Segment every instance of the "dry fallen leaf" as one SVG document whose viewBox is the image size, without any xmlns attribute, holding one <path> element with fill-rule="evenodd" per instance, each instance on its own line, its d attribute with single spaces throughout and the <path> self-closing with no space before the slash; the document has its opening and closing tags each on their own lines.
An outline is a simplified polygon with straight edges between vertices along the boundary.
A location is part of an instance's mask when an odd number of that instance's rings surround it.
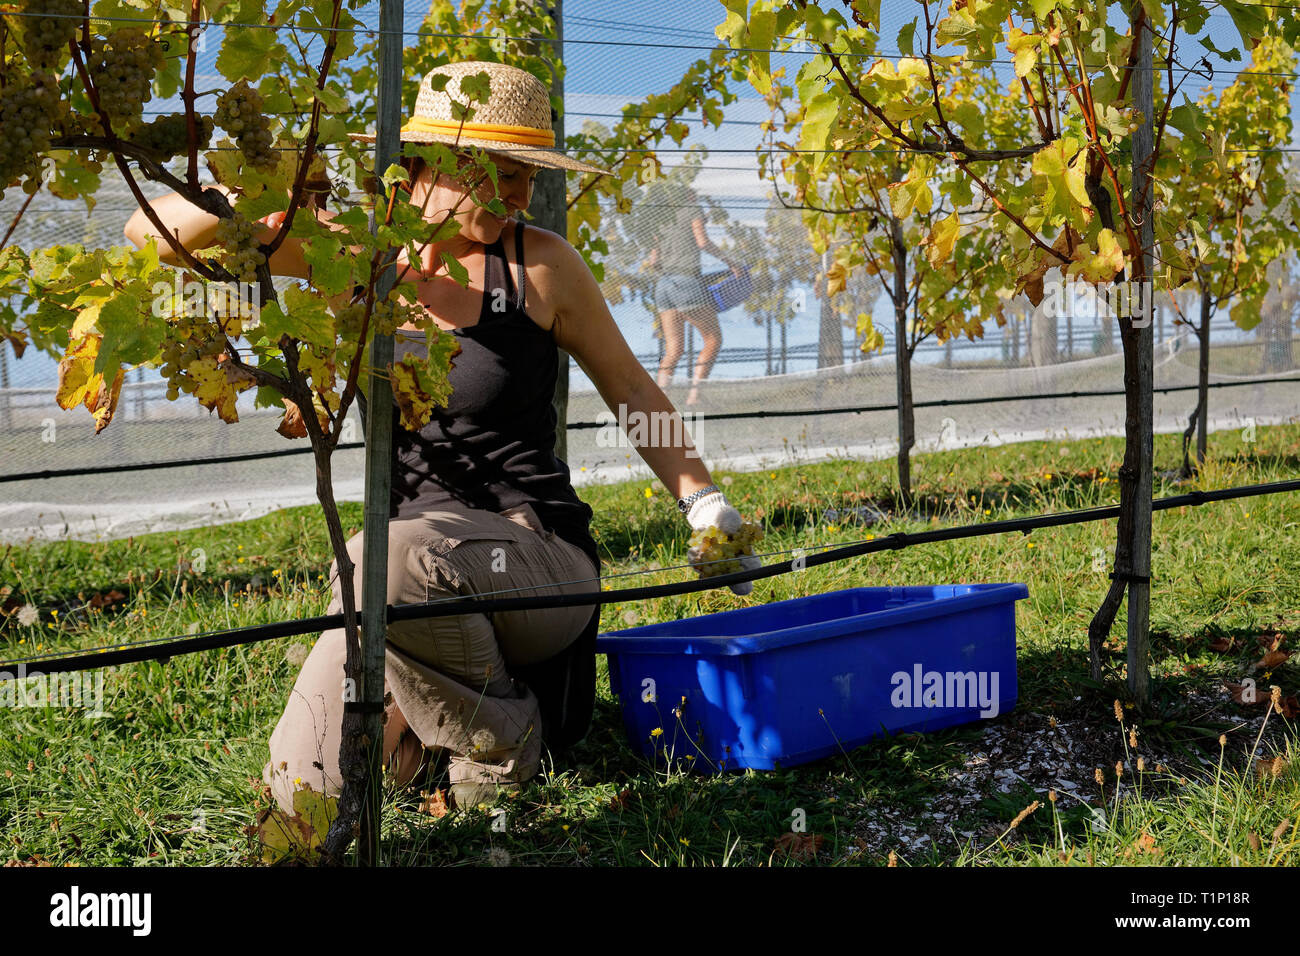
<svg viewBox="0 0 1300 956">
<path fill-rule="evenodd" d="M 99 608 L 105 607 L 121 601 L 125 600 L 127 596 L 119 590 L 113 589 L 106 593 L 102 592 L 93 594 L 87 602 L 90 607 Z"/>
<path fill-rule="evenodd" d="M 781 835 L 775 842 L 775 848 L 789 859 L 798 862 L 803 862 L 814 859 L 825 842 L 825 838 L 820 835 L 788 832 Z"/>
<path fill-rule="evenodd" d="M 1225 682 L 1223 686 L 1227 689 L 1236 703 L 1246 706 L 1253 706 L 1267 703 L 1270 699 L 1267 691 L 1252 683 L 1245 683 L 1237 684 Z M 1250 699 L 1244 697 L 1248 694 Z"/>
<path fill-rule="evenodd" d="M 449 811 L 445 792 L 441 790 L 435 790 L 432 794 L 422 790 L 420 794 L 423 799 L 417 811 L 426 813 L 435 818 L 441 818 L 447 815 Z"/>
<path fill-rule="evenodd" d="M 1256 662 L 1256 667 L 1265 670 L 1272 670 L 1286 661 L 1290 656 L 1289 652 L 1278 650 L 1274 650 L 1266 653 L 1260 660 Z"/>
<path fill-rule="evenodd" d="M 1221 637 L 1209 643 L 1209 649 L 1219 653 L 1226 653 L 1232 650 L 1236 644 L 1235 639 L 1228 637 Z"/>
</svg>

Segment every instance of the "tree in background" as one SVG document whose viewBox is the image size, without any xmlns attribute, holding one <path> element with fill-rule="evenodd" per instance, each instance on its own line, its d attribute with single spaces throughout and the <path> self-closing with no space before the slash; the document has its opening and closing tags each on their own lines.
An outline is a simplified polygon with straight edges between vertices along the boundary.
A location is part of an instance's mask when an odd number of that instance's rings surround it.
<svg viewBox="0 0 1300 956">
<path fill-rule="evenodd" d="M 1251 65 L 1216 97 L 1210 90 L 1198 101 L 1196 111 L 1184 106 L 1170 110 L 1170 122 L 1183 133 L 1170 160 L 1179 164 L 1171 200 L 1178 214 L 1176 233 L 1159 254 L 1179 257 L 1180 250 L 1195 248 L 1197 262 L 1192 268 L 1199 297 L 1199 322 L 1189 321 L 1175 297 L 1179 320 L 1191 328 L 1198 340 L 1198 398 L 1188 428 L 1196 427 L 1196 463 L 1188 462 L 1188 441 L 1184 441 L 1183 474 L 1191 476 L 1205 460 L 1208 428 L 1208 390 L 1211 320 L 1220 308 L 1233 301 L 1229 314 L 1234 324 L 1245 331 L 1257 327 L 1264 315 L 1265 298 L 1270 289 L 1269 268 L 1296 247 L 1300 200 L 1287 182 L 1285 145 L 1291 141 L 1290 96 L 1296 57 L 1278 37 L 1264 37 L 1252 52 Z"/>
<path fill-rule="evenodd" d="M 765 95 L 774 115 L 767 128 L 771 136 L 800 129 L 799 141 L 773 140 L 770 157 L 780 152 L 782 176 L 795 187 L 789 207 L 800 210 L 812 249 L 830 261 L 819 280 L 827 304 L 843 294 L 852 276 L 861 272 L 873 278 L 892 306 L 898 405 L 897 473 L 901 508 L 914 508 L 909 458 L 915 443 L 915 413 L 911 371 L 916 348 L 932 336 L 941 344 L 964 333 L 971 342 L 983 337 L 983 317 L 993 315 L 1002 326 L 1006 321 L 1004 301 L 998 294 L 996 263 L 1004 234 L 983 227 L 995 214 L 988 200 L 976 201 L 969 183 L 925 155 L 911 162 L 902 151 L 878 144 L 870 130 L 853 127 L 853 118 L 841 118 L 840 133 L 849 147 L 833 162 L 807 144 L 820 141 L 821 129 L 833 119 L 828 110 L 809 109 L 779 68 L 772 73 Z M 992 135 L 1024 134 L 998 106 L 1006 100 L 994 80 L 977 75 L 950 77 L 937 91 L 948 114 L 965 116 L 973 145 Z M 930 79 L 922 59 L 904 56 L 897 65 L 882 59 L 872 68 L 873 88 L 904 91 Z M 856 331 L 863 353 L 884 347 L 884 336 L 875 328 L 869 307 L 857 313 Z M 780 197 L 774 158 L 762 174 L 771 177 Z M 802 68 L 799 81 L 808 81 Z"/>
<path fill-rule="evenodd" d="M 1190 281 L 1199 256 L 1193 248 L 1176 261 L 1168 252 L 1178 225 L 1170 156 L 1176 154 L 1177 131 L 1168 125 L 1174 96 L 1185 76 L 1166 83 L 1158 99 L 1155 63 L 1174 69 L 1183 44 L 1205 34 L 1209 11 L 1191 0 L 1096 3 L 1092 0 L 1004 0 L 985 2 L 918 0 L 916 16 L 894 38 L 901 59 L 881 54 L 879 0 L 854 0 L 841 11 L 804 0 L 723 0 L 726 17 L 717 34 L 748 57 L 750 83 L 765 96 L 773 86 L 769 51 L 776 36 L 803 35 L 818 52 L 803 65 L 795 86 L 803 116 L 799 149 L 818 152 L 807 164 L 810 180 L 824 180 L 831 168 L 850 164 L 851 150 L 883 146 L 906 153 L 902 181 L 912 190 L 933 179 L 951 198 L 976 189 L 999 213 L 979 228 L 1005 234 L 1003 251 L 984 278 L 990 286 L 1013 287 L 1040 304 L 1049 270 L 1099 286 L 1125 280 L 1149 291 L 1154 282 L 1171 289 Z M 1127 423 L 1124 461 L 1119 471 L 1121 501 L 1111 585 L 1088 629 L 1092 675 L 1101 679 L 1101 650 L 1124 592 L 1128 592 L 1128 691 L 1140 707 L 1150 702 L 1149 620 L 1153 435 L 1151 429 L 1152 344 L 1149 324 L 1135 315 L 1121 317 Z M 1014 73 L 1010 109 L 1032 125 L 1037 136 L 1027 141 L 984 130 L 985 112 L 977 106 L 960 114 L 945 108 L 946 84 L 1009 61 Z M 1293 42 L 1300 30 L 1294 6 L 1223 3 L 1248 50 L 1267 35 Z M 948 241 L 945 233 L 934 236 L 933 247 L 941 251 Z M 937 178 L 937 165 L 961 174 Z"/>
</svg>

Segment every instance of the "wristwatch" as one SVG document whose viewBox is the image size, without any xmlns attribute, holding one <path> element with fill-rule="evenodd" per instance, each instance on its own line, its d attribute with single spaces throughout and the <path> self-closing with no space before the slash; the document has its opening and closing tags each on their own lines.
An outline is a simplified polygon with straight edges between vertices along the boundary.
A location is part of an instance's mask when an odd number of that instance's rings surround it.
<svg viewBox="0 0 1300 956">
<path fill-rule="evenodd" d="M 695 502 L 709 494 L 721 491 L 715 484 L 711 484 L 703 488 L 698 490 L 683 498 L 679 498 L 677 502 L 678 508 L 684 515 L 688 514 L 691 507 Z"/>
</svg>

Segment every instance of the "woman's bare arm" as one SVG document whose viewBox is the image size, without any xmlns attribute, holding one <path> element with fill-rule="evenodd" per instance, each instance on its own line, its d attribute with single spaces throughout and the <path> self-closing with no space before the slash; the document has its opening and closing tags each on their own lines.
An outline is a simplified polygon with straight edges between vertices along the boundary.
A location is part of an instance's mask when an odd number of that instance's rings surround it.
<svg viewBox="0 0 1300 956">
<path fill-rule="evenodd" d="M 697 246 L 704 252 L 708 253 L 724 263 L 731 269 L 734 274 L 739 275 L 740 267 L 733 259 L 710 239 L 707 234 L 705 221 L 701 218 L 697 218 L 692 221 L 692 229 Z"/>
<path fill-rule="evenodd" d="M 555 319 L 552 333 L 558 345 L 574 357 L 612 411 L 618 414 L 621 405 L 632 422 L 642 415 L 651 433 L 650 443 L 638 447 L 638 453 L 662 481 L 670 494 L 679 499 L 713 482 L 675 407 L 636 359 L 617 326 L 597 282 L 580 254 L 565 239 L 543 230 L 529 230 L 531 260 L 544 266 L 535 277 L 534 287 L 554 305 Z"/>
<path fill-rule="evenodd" d="M 219 217 L 206 212 L 178 193 L 172 192 L 150 202 L 157 215 L 172 231 L 184 248 L 191 251 L 205 248 L 214 244 Z M 176 254 L 150 221 L 142 209 L 137 209 L 124 226 L 124 236 L 138 248 L 144 248 L 150 238 L 157 239 L 160 261 L 169 265 L 178 265 Z M 303 238 L 286 236 L 270 259 L 271 274 L 307 278 L 309 268 L 302 254 Z M 279 216 L 274 227 L 259 223 L 257 237 L 260 242 L 269 243 L 278 233 Z M 324 222 L 333 217 L 332 211 L 316 211 L 317 220 Z M 233 194 L 225 186 L 215 185 L 207 187 L 217 189 L 233 201 Z M 312 210 L 301 207 L 296 215 L 312 215 Z"/>
</svg>

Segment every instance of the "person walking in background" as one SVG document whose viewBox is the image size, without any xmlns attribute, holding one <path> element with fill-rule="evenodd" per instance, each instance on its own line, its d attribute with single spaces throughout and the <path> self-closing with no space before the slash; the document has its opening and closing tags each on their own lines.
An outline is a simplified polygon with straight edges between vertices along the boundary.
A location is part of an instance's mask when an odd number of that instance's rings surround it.
<svg viewBox="0 0 1300 956">
<path fill-rule="evenodd" d="M 667 215 L 661 221 L 656 243 L 645 264 L 657 277 L 652 293 L 665 346 L 656 382 L 661 389 L 668 386 L 684 351 L 684 322 L 688 321 L 700 331 L 703 343 L 696 362 L 690 390 L 685 402 L 686 407 L 698 405 L 700 384 L 708 377 L 721 345 L 721 333 L 716 306 L 704 282 L 700 261 L 700 252 L 707 252 L 724 263 L 739 277 L 742 269 L 707 236 L 705 212 L 690 187 L 660 191 L 676 201 L 665 202 Z"/>
</svg>

